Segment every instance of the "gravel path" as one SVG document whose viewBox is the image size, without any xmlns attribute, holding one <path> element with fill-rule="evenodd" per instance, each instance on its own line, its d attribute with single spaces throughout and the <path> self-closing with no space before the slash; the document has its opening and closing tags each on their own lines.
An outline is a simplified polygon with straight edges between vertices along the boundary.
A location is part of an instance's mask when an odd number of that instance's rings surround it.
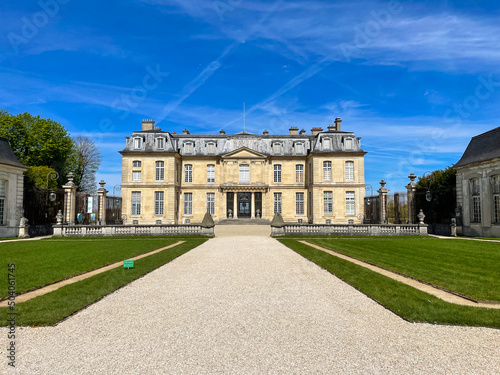
<svg viewBox="0 0 500 375">
<path fill-rule="evenodd" d="M 18 329 L 17 370 L 7 371 L 5 352 L 7 329 L 0 330 L 0 373 L 43 374 L 309 374 L 491 374 L 500 373 L 500 330 L 415 324 L 405 322 L 359 292 L 272 239 L 264 236 L 229 236 L 238 231 L 251 235 L 251 228 L 229 228 L 204 244 L 104 299 L 55 327 Z"/>
</svg>

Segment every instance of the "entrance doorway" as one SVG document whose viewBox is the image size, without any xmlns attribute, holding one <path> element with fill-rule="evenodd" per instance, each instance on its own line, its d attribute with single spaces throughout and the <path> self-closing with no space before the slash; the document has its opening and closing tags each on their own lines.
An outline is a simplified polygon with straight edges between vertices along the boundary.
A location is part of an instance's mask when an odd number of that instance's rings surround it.
<svg viewBox="0 0 500 375">
<path fill-rule="evenodd" d="M 237 193 L 237 200 L 238 218 L 250 218 L 251 216 L 251 193 L 241 192 L 243 193 Z"/>
</svg>

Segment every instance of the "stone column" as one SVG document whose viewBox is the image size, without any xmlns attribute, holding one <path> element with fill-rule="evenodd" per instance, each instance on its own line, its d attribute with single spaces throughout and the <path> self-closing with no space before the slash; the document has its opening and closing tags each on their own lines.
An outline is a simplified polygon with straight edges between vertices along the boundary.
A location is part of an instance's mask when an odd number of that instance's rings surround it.
<svg viewBox="0 0 500 375">
<path fill-rule="evenodd" d="M 414 173 L 413 172 L 407 177 L 410 179 L 410 183 L 406 186 L 407 192 L 408 215 L 408 223 L 411 224 L 415 224 L 416 222 L 416 188 L 417 184 L 415 181 L 416 177 Z"/>
<path fill-rule="evenodd" d="M 400 206 L 399 193 L 395 193 L 394 196 L 394 214 L 395 218 L 394 220 L 394 224 L 401 224 L 400 218 L 400 214 L 399 210 Z"/>
<path fill-rule="evenodd" d="M 251 219 L 255 219 L 255 193 L 253 192 L 251 192 L 250 208 L 251 212 Z"/>
<path fill-rule="evenodd" d="M 99 181 L 100 189 L 97 190 L 98 195 L 98 219 L 99 225 L 106 225 L 106 195 L 108 191 L 104 188 L 105 184 L 104 180 Z"/>
<path fill-rule="evenodd" d="M 237 207 L 237 193 L 235 190 L 234 194 L 233 205 L 233 219 L 236 219 L 237 217 L 237 212 L 238 214 Z"/>
<path fill-rule="evenodd" d="M 75 225 L 76 207 L 76 191 L 77 187 L 73 181 L 74 176 L 71 172 L 67 175 L 68 181 L 66 185 L 62 186 L 65 191 L 64 204 L 64 222 L 70 225 Z"/>
<path fill-rule="evenodd" d="M 386 182 L 383 180 L 380 181 L 381 188 L 377 191 L 379 194 L 379 204 L 380 202 L 379 211 L 379 224 L 383 224 L 386 222 L 387 218 L 387 195 L 388 191 L 385 187 Z"/>
</svg>

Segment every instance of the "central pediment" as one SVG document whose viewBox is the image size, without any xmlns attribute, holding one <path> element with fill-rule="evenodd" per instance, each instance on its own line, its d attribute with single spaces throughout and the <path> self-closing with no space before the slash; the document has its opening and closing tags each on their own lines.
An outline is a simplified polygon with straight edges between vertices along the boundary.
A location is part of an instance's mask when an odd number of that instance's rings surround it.
<svg viewBox="0 0 500 375">
<path fill-rule="evenodd" d="M 238 149 L 230 152 L 222 156 L 222 158 L 241 158 L 250 159 L 248 158 L 257 159 L 261 159 L 266 158 L 266 155 L 265 155 L 253 150 L 246 147 L 242 147 Z"/>
</svg>

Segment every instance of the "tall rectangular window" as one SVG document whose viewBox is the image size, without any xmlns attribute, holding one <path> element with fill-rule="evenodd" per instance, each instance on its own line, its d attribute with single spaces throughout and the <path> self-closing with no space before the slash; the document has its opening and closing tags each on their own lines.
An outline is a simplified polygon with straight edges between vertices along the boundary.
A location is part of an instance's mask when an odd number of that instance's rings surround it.
<svg viewBox="0 0 500 375">
<path fill-rule="evenodd" d="M 331 191 L 325 191 L 324 194 L 324 214 L 333 214 L 333 192 Z"/>
<path fill-rule="evenodd" d="M 351 150 L 353 147 L 353 143 L 352 139 L 348 138 L 346 138 L 345 141 L 345 149 L 347 150 Z"/>
<path fill-rule="evenodd" d="M 142 138 L 138 137 L 134 138 L 133 139 L 133 148 L 136 149 L 141 149 L 142 147 Z"/>
<path fill-rule="evenodd" d="M 282 212 L 282 193 L 274 193 L 274 214 L 279 213 L 281 214 Z"/>
<path fill-rule="evenodd" d="M 304 194 L 303 192 L 300 192 L 296 193 L 296 214 L 299 215 L 303 215 L 304 213 Z"/>
<path fill-rule="evenodd" d="M 215 154 L 215 143 L 211 142 L 207 144 L 207 148 L 208 154 Z"/>
<path fill-rule="evenodd" d="M 274 143 L 273 146 L 273 154 L 277 155 L 281 154 L 281 151 L 282 147 L 281 143 Z"/>
<path fill-rule="evenodd" d="M 296 183 L 303 183 L 304 181 L 304 165 L 300 164 L 297 164 L 296 167 Z"/>
<path fill-rule="evenodd" d="M 479 180 L 477 179 L 474 179 L 470 180 L 471 193 L 472 207 L 472 222 L 479 223 L 481 222 L 481 200 Z"/>
<path fill-rule="evenodd" d="M 298 155 L 302 155 L 304 152 L 304 144 L 301 142 L 295 144 L 295 153 Z"/>
<path fill-rule="evenodd" d="M 131 207 L 132 209 L 131 214 L 134 215 L 140 215 L 141 213 L 141 192 L 139 191 L 132 191 L 131 200 Z"/>
<path fill-rule="evenodd" d="M 156 191 L 155 194 L 155 206 L 154 211 L 155 215 L 163 215 L 164 213 L 164 192 L 162 191 Z"/>
<path fill-rule="evenodd" d="M 159 150 L 163 150 L 164 148 L 165 140 L 166 139 L 162 137 L 158 137 L 157 139 L 156 137 L 156 148 Z"/>
<path fill-rule="evenodd" d="M 329 138 L 324 138 L 323 141 L 323 150 L 331 150 L 331 139 Z"/>
<path fill-rule="evenodd" d="M 207 166 L 207 183 L 214 183 L 215 181 L 215 165 L 210 164 L 208 165 Z"/>
<path fill-rule="evenodd" d="M 498 175 L 492 177 L 492 183 L 493 205 L 493 222 L 498 224 L 499 222 L 500 224 L 500 176 Z"/>
<path fill-rule="evenodd" d="M 346 194 L 346 215 L 355 215 L 355 192 L 351 191 L 347 191 Z"/>
<path fill-rule="evenodd" d="M 0 180 L 0 225 L 3 225 L 4 223 L 5 204 L 6 192 L 6 181 L 4 180 Z"/>
<path fill-rule="evenodd" d="M 353 182 L 354 180 L 354 162 L 352 161 L 346 161 L 345 164 L 345 178 L 346 182 Z"/>
<path fill-rule="evenodd" d="M 332 162 L 330 161 L 324 161 L 323 164 L 323 169 L 324 181 L 331 181 L 332 179 Z"/>
<path fill-rule="evenodd" d="M 185 143 L 184 144 L 184 153 L 187 154 L 193 154 L 193 143 L 189 142 Z"/>
<path fill-rule="evenodd" d="M 164 179 L 164 162 L 162 161 L 156 161 L 155 166 L 156 164 L 156 181 L 163 181 Z"/>
<path fill-rule="evenodd" d="M 275 164 L 274 167 L 274 182 L 277 183 L 281 183 L 282 179 L 281 178 L 281 164 Z"/>
<path fill-rule="evenodd" d="M 250 183 L 249 172 L 249 165 L 247 164 L 241 164 L 239 167 L 239 183 L 242 184 L 248 184 Z"/>
<path fill-rule="evenodd" d="M 207 212 L 211 214 L 212 215 L 214 215 L 215 211 L 215 193 L 207 193 Z"/>
<path fill-rule="evenodd" d="M 186 183 L 190 183 L 193 181 L 192 166 L 191 164 L 186 164 L 184 167 L 184 174 L 185 172 L 184 181 Z"/>
<path fill-rule="evenodd" d="M 132 180 L 135 181 L 141 181 L 141 171 L 133 171 L 132 174 Z"/>
<path fill-rule="evenodd" d="M 192 193 L 184 193 L 184 214 L 187 215 L 192 215 L 192 202 L 193 204 L 192 197 Z"/>
</svg>

